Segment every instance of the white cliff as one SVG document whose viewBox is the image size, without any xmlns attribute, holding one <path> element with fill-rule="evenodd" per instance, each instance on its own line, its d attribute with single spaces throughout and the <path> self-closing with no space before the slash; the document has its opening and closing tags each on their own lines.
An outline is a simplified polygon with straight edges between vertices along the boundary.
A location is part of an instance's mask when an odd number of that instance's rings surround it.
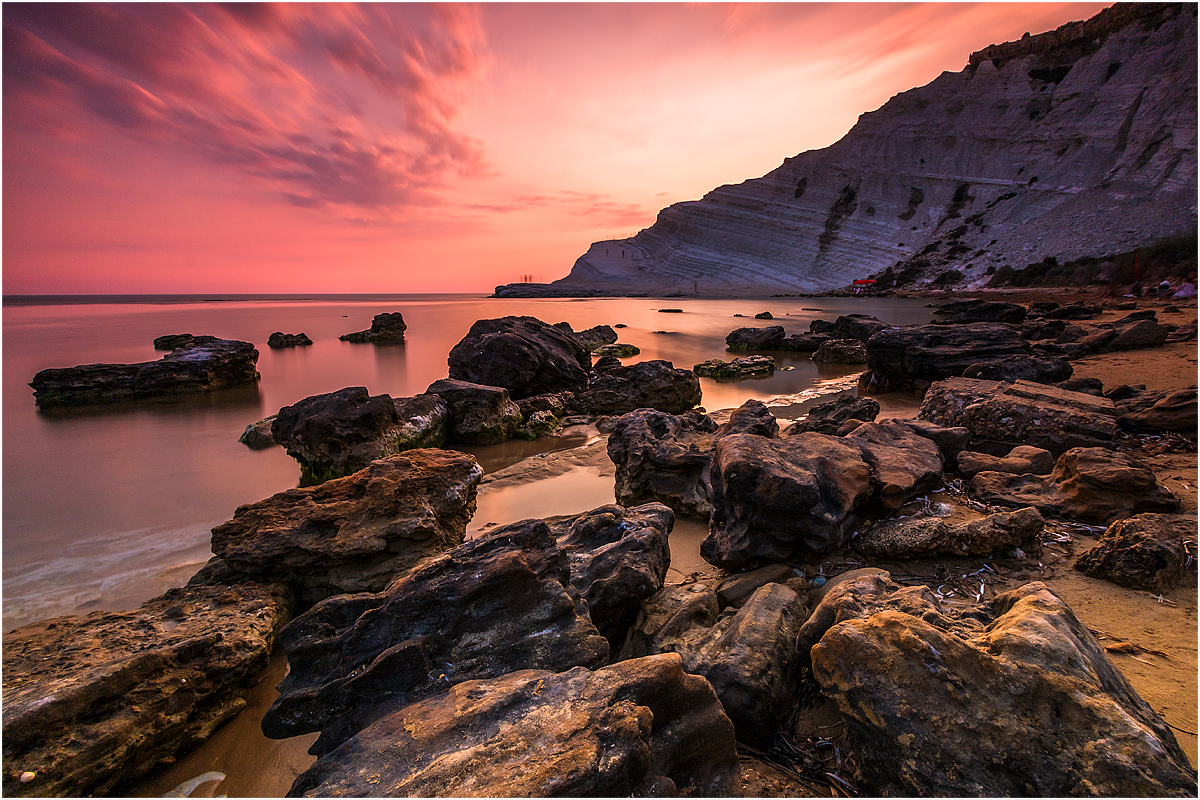
<svg viewBox="0 0 1200 800">
<path fill-rule="evenodd" d="M 1005 264 L 1017 269 L 1051 256 L 1064 260 L 1126 251 L 1197 227 L 1197 9 L 1196 5 L 1134 4 L 1113 6 L 1092 19 L 974 53 L 965 69 L 894 97 L 878 110 L 864 114 L 846 136 L 828 148 L 801 153 L 761 178 L 715 189 L 702 199 L 662 209 L 656 222 L 630 239 L 595 243 L 577 260 L 569 276 L 545 288 L 553 292 L 623 294 L 815 292 L 844 286 L 890 267 L 928 275 L 953 267 L 971 280 Z"/>
</svg>

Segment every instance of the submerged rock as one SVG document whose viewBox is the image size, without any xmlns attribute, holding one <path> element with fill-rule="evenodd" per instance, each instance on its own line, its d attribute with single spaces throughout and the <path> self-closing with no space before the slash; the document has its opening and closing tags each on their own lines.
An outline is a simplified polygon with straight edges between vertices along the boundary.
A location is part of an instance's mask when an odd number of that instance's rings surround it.
<svg viewBox="0 0 1200 800">
<path fill-rule="evenodd" d="M 295 347 L 298 346 L 308 346 L 313 344 L 311 339 L 303 333 L 295 334 L 288 334 L 281 332 L 273 332 L 268 338 L 268 346 L 274 349 Z"/>
<path fill-rule="evenodd" d="M 800 649 L 811 657 L 813 675 L 826 695 L 835 699 L 863 773 L 859 789 L 880 796 L 1194 796 L 1197 776 L 1169 728 L 1116 669 L 1088 630 L 1043 583 L 1030 583 L 980 606 L 959 611 L 940 603 L 926 587 L 899 587 L 883 576 L 869 576 L 841 583 L 826 596 L 799 633 Z"/>
<path fill-rule="evenodd" d="M 774 374 L 776 366 L 774 359 L 770 356 L 755 355 L 742 358 L 738 358 L 728 362 L 716 358 L 693 366 L 692 371 L 699 376 L 717 379 L 736 379 Z"/>
<path fill-rule="evenodd" d="M 591 350 L 591 354 L 599 358 L 605 357 L 624 358 L 635 356 L 640 354 L 640 348 L 632 344 L 620 343 L 612 343 L 610 344 L 602 344 L 597 346 Z"/>
<path fill-rule="evenodd" d="M 496 319 L 479 320 L 472 325 L 467 335 L 454 346 L 448 355 L 449 377 L 454 380 L 505 388 L 514 399 L 565 391 L 579 392 L 587 388 L 591 359 L 586 345 L 574 334 L 529 316 L 509 316 Z"/>
<path fill-rule="evenodd" d="M 189 346 L 211 344 L 221 340 L 214 336 L 208 335 L 195 336 L 189 333 L 168 335 L 157 337 L 153 340 L 154 350 L 162 350 L 169 351 Z"/>
<path fill-rule="evenodd" d="M 247 425 L 239 439 L 240 442 L 255 450 L 268 448 L 277 444 L 271 433 L 271 427 L 277 415 L 271 415 L 261 420 Z"/>
<path fill-rule="evenodd" d="M 9 796 L 81 796 L 113 794 L 119 787 L 201 744 L 219 725 L 245 709 L 244 690 L 254 685 L 267 666 L 277 633 L 291 612 L 290 594 L 282 587 L 249 583 L 234 587 L 196 587 L 173 589 L 134 610 L 55 618 L 6 632 L 3 649 L 3 705 L 4 795 Z"/>
<path fill-rule="evenodd" d="M 290 796 L 543 797 L 737 796 L 741 788 L 733 728 L 706 679 L 685 673 L 678 655 L 670 654 L 625 661 L 592 672 L 580 666 L 562 673 L 526 669 L 488 680 L 471 680 L 449 688 L 447 693 L 406 707 L 376 722 L 298 777 L 289 792 Z"/>
<path fill-rule="evenodd" d="M 812 361 L 816 363 L 851 364 L 867 364 L 867 355 L 865 346 L 862 341 L 851 339 L 832 339 L 821 344 L 811 357 Z"/>
<path fill-rule="evenodd" d="M 160 360 L 133 364 L 95 364 L 40 370 L 30 382 L 38 408 L 46 409 L 145 400 L 213 391 L 256 383 L 260 376 L 255 366 L 260 354 L 250 342 L 183 335 L 193 340 L 174 349 Z"/>
<path fill-rule="evenodd" d="M 373 318 L 371 327 L 367 330 L 341 335 L 339 340 L 355 343 L 395 344 L 404 342 L 404 334 L 407 328 L 401 312 L 379 313 Z"/>
<path fill-rule="evenodd" d="M 212 529 L 212 551 L 237 573 L 260 579 L 294 585 L 302 601 L 309 603 L 337 594 L 382 590 L 395 575 L 423 559 L 463 542 L 466 526 L 476 508 L 476 489 L 483 473 L 473 456 L 444 450 L 422 449 L 374 462 L 360 472 L 313 487 L 287 490 L 259 502 L 238 507 L 232 519 Z"/>
</svg>

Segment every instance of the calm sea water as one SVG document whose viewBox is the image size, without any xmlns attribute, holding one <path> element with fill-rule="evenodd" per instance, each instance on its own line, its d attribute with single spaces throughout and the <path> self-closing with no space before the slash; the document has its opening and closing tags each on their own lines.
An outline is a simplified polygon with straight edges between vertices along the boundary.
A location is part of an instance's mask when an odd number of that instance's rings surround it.
<svg viewBox="0 0 1200 800">
<path fill-rule="evenodd" d="M 922 301 L 866 298 L 500 300 L 465 294 L 288 298 L 110 298 L 103 302 L 4 299 L 3 321 L 3 630 L 55 615 L 130 608 L 187 580 L 209 557 L 209 529 L 231 517 L 236 508 L 299 484 L 299 467 L 279 448 L 253 452 L 237 441 L 245 426 L 305 397 L 350 386 L 366 386 L 372 394 L 414 395 L 447 374 L 446 355 L 477 319 L 527 314 L 552 323 L 566 320 L 577 330 L 600 324 L 625 324 L 619 340 L 640 346 L 641 355 L 625 362 L 664 358 L 683 368 L 725 354 L 724 336 L 736 327 L 781 324 L 791 333 L 806 331 L 812 318 L 832 319 L 842 313 L 867 313 L 898 325 L 929 321 Z M 151 346 L 155 336 L 187 332 L 251 341 L 259 347 L 261 380 L 256 389 L 182 401 L 143 404 L 83 413 L 38 413 L 28 383 L 40 369 L 91 363 L 129 363 L 162 358 Z M 706 409 L 734 407 L 750 397 L 766 398 L 800 392 L 823 380 L 857 372 L 859 368 L 817 368 L 804 355 L 782 356 L 780 365 L 796 367 L 765 379 L 730 384 L 701 379 Z M 596 493 L 551 491 L 518 493 L 520 508 L 505 512 L 517 518 L 583 511 L 598 504 Z M 381 347 L 340 342 L 338 335 L 368 328 L 375 313 L 401 311 L 409 327 L 405 345 Z M 272 331 L 308 334 L 314 346 L 274 351 L 264 344 Z M 490 470 L 512 460 L 512 450 L 472 448 Z M 776 317 L 772 322 L 754 320 L 753 314 L 766 310 Z M 683 313 L 659 313 L 663 307 L 683 309 Z"/>
</svg>

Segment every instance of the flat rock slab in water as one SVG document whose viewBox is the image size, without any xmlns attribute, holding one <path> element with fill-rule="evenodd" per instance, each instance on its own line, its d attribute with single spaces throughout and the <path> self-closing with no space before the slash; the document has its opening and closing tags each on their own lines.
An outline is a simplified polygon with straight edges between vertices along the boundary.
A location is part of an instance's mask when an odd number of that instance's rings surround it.
<svg viewBox="0 0 1200 800">
<path fill-rule="evenodd" d="M 769 376 L 775 371 L 776 365 L 773 357 L 762 355 L 754 355 L 742 358 L 738 358 L 728 362 L 717 359 L 710 360 L 693 366 L 692 371 L 699 376 L 720 379 L 737 379 L 761 376 Z"/>
<path fill-rule="evenodd" d="M 355 343 L 398 344 L 404 342 L 404 334 L 407 328 L 401 312 L 380 313 L 373 318 L 371 327 L 367 330 L 345 334 L 339 337 L 340 340 Z"/>
<path fill-rule="evenodd" d="M 736 796 L 741 790 L 733 729 L 707 680 L 684 672 L 679 655 L 667 654 L 622 662 L 593 672 L 581 667 L 557 674 L 539 670 L 522 670 L 489 680 L 472 680 L 449 688 L 446 694 L 408 706 L 376 722 L 302 774 L 288 793 L 293 796 L 531 797 Z"/>
<path fill-rule="evenodd" d="M 215 728 L 247 706 L 240 691 L 253 685 L 268 663 L 278 631 L 291 612 L 290 595 L 279 585 L 243 584 L 235 587 L 217 586 L 174 589 L 134 610 L 55 618 L 6 632 L 3 649 L 3 699 L 4 795 L 9 796 L 70 796 L 103 795 L 201 743 Z M 32 773 L 32 779 L 22 783 L 21 774 Z"/>
<path fill-rule="evenodd" d="M 222 389 L 254 383 L 261 377 L 255 367 L 259 354 L 252 343 L 208 337 L 190 337 L 195 341 L 175 349 L 160 360 L 133 364 L 96 364 L 40 370 L 30 383 L 38 406 L 44 409 L 103 404 L 176 396 Z"/>
</svg>

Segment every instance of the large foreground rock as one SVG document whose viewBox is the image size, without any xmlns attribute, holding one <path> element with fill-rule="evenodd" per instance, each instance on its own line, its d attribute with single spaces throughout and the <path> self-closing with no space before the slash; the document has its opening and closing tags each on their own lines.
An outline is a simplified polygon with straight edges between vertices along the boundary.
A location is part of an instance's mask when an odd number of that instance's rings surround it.
<svg viewBox="0 0 1200 800">
<path fill-rule="evenodd" d="M 407 326 L 400 312 L 376 314 L 369 329 L 362 331 L 340 335 L 339 340 L 355 343 L 398 344 L 404 342 L 404 336 Z"/>
<path fill-rule="evenodd" d="M 910 427 L 893 420 L 879 422 L 867 422 L 857 427 L 845 436 L 845 441 L 858 447 L 865 462 L 870 466 L 872 477 L 878 487 L 875 491 L 874 502 L 884 513 L 893 512 L 908 501 L 939 487 L 942 478 L 943 462 L 939 448 L 933 441 L 913 431 Z"/>
<path fill-rule="evenodd" d="M 420 702 L 385 717 L 321 760 L 295 780 L 291 796 L 533 797 L 736 796 L 741 788 L 733 730 L 707 680 L 685 673 L 678 655 L 662 655 L 626 661 L 592 672 L 580 667 L 561 673 L 525 669 L 490 680 L 472 680 L 450 688 L 447 694 Z"/>
<path fill-rule="evenodd" d="M 701 391 L 698 378 L 693 372 L 674 368 L 670 361 L 653 360 L 614 368 L 602 374 L 594 374 L 590 386 L 575 396 L 575 409 L 581 413 L 610 415 L 621 414 L 640 408 L 650 408 L 673 414 L 680 414 L 698 405 L 701 400 Z"/>
<path fill-rule="evenodd" d="M 885 796 L 1195 796 L 1196 774 L 1170 730 L 1107 658 L 1103 649 L 1068 607 L 1041 583 L 1030 583 L 979 607 L 956 611 L 940 604 L 926 587 L 901 587 L 878 575 L 843 582 L 832 589 L 800 632 L 801 649 L 811 642 L 812 672 L 825 694 L 835 700 L 860 763 L 863 793 Z"/>
<path fill-rule="evenodd" d="M 1070 448 L 1106 446 L 1119 434 L 1114 403 L 1105 398 L 1021 380 L 1011 383 L 960 378 L 954 378 L 934 383 L 927 392 L 918 413 L 919 419 L 948 427 L 960 426 L 969 429 L 971 436 L 970 449 L 1003 456 L 1019 445 L 1028 445 L 1049 451 L 1057 457 Z"/>
<path fill-rule="evenodd" d="M 278 632 L 291 611 L 289 594 L 280 586 L 245 584 L 235 587 L 200 587 L 172 590 L 132 611 L 54 618 L 5 633 L 3 652 L 3 715 L 4 795 L 9 796 L 69 796 L 104 795 L 202 743 L 215 728 L 247 707 L 243 694 L 264 672 Z M 20 779 L 24 772 L 34 776 L 24 783 Z"/>
<path fill-rule="evenodd" d="M 65 368 L 44 369 L 38 372 L 30 383 L 38 406 L 44 409 L 144 400 L 205 392 L 253 384 L 261 377 L 255 367 L 260 354 L 252 343 L 211 337 L 191 337 L 191 341 L 173 350 L 160 360 L 133 364 L 94 364 Z"/>
<path fill-rule="evenodd" d="M 1050 475 L 1014 474 L 995 472 L 979 472 L 969 483 L 968 494 L 986 503 L 1013 506 L 1033 506 L 1046 515 L 1062 516 L 1092 524 L 1107 524 L 1116 519 L 1142 512 L 1173 512 L 1180 508 L 1180 500 L 1170 490 L 1160 484 L 1152 471 L 1130 455 L 1099 448 L 1075 448 L 1061 455 Z"/>
<path fill-rule="evenodd" d="M 1185 540 L 1196 538 L 1196 519 L 1188 516 L 1146 513 L 1119 520 L 1111 524 L 1094 547 L 1082 554 L 1074 566 L 1086 574 L 1124 586 L 1161 593 L 1179 583 L 1185 573 L 1188 557 Z"/>
<path fill-rule="evenodd" d="M 778 582 L 761 585 L 739 608 L 729 608 L 719 614 L 717 593 L 702 584 L 669 587 L 645 602 L 620 654 L 623 659 L 665 652 L 679 653 L 686 671 L 709 679 L 742 740 L 763 748 L 770 748 L 780 718 L 793 703 L 799 674 L 795 651 L 796 636 L 807 615 L 804 601 L 790 588 Z"/>
<path fill-rule="evenodd" d="M 587 388 L 591 359 L 586 345 L 574 334 L 531 317 L 510 316 L 496 319 L 480 320 L 473 324 L 466 336 L 449 352 L 449 378 L 483 385 L 504 387 L 516 399 L 542 394 L 566 391 L 578 392 Z"/>
<path fill-rule="evenodd" d="M 259 502 L 239 507 L 231 520 L 212 529 L 212 551 L 238 573 L 264 580 L 284 582 L 295 586 L 302 600 L 309 603 L 337 594 L 382 590 L 395 575 L 425 558 L 461 543 L 476 506 L 476 490 L 483 471 L 471 455 L 425 448 L 371 463 L 368 467 L 348 477 L 331 480 L 314 487 L 287 490 Z"/>
<path fill-rule="evenodd" d="M 271 437 L 299 462 L 306 476 L 317 481 L 349 475 L 364 468 L 373 461 L 416 448 L 441 446 L 446 440 L 448 409 L 436 396 L 428 395 L 395 399 L 386 394 L 370 397 L 365 387 L 348 387 L 331 393 L 311 396 L 280 410 L 271 424 Z"/>
<path fill-rule="evenodd" d="M 513 437 L 522 421 L 522 414 L 519 406 L 511 400 L 507 389 L 494 385 L 482 385 L 454 379 L 442 379 L 431 384 L 426 390 L 426 394 L 439 396 L 449 409 L 448 436 L 449 441 L 467 444 L 496 444 Z"/>
<path fill-rule="evenodd" d="M 291 669 L 279 686 L 279 697 L 266 713 L 261 725 L 268 738 L 283 738 L 320 730 L 321 735 L 309 751 L 316 755 L 326 754 L 362 729 L 396 710 L 468 680 L 495 678 L 521 669 L 567 670 L 575 666 L 600 667 L 609 655 L 609 644 L 597 631 L 572 585 L 568 555 L 558 547 L 550 529 L 542 524 L 508 526 L 426 560 L 395 579 L 383 592 L 335 596 L 321 602 L 286 626 L 279 637 Z"/>
<path fill-rule="evenodd" d="M 1117 422 L 1123 429 L 1141 433 L 1174 432 L 1195 437 L 1197 430 L 1197 411 L 1198 405 L 1197 386 L 1171 391 L 1144 392 L 1118 404 L 1119 417 Z"/>
</svg>

